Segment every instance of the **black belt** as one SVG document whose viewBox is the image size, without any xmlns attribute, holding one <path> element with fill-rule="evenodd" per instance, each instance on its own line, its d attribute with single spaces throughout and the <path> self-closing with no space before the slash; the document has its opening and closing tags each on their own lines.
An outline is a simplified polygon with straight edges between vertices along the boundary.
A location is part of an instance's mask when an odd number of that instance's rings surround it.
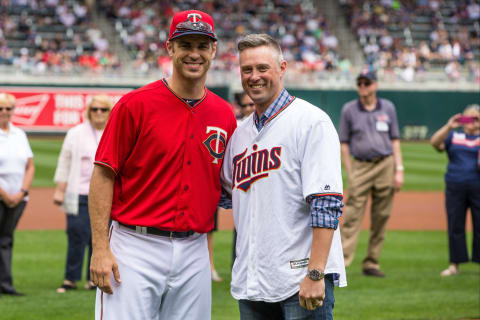
<svg viewBox="0 0 480 320">
<path fill-rule="evenodd" d="M 149 234 L 167 237 L 172 238 L 186 238 L 194 234 L 195 232 L 191 230 L 183 232 L 170 231 L 162 230 L 152 227 L 145 227 L 128 225 L 118 222 L 121 226 L 128 228 L 142 234 Z"/>
<path fill-rule="evenodd" d="M 390 156 L 391 155 L 387 155 L 385 156 L 381 156 L 369 159 L 362 159 L 354 157 L 355 160 L 361 162 L 378 163 L 385 159 L 386 158 Z"/>
</svg>

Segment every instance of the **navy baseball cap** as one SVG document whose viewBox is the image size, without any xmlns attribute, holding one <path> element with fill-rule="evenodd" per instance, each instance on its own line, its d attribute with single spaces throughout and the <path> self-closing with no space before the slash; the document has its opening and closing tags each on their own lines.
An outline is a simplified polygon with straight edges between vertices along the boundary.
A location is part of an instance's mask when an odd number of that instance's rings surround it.
<svg viewBox="0 0 480 320">
<path fill-rule="evenodd" d="M 367 79 L 373 82 L 376 82 L 377 80 L 376 74 L 372 71 L 363 71 L 357 76 L 356 80 L 358 81 L 360 79 Z"/>
<path fill-rule="evenodd" d="M 214 25 L 213 18 L 209 15 L 201 11 L 195 10 L 188 10 L 176 13 L 173 17 L 170 28 L 168 41 L 172 40 L 181 36 L 195 34 L 204 35 L 210 37 L 213 41 L 218 41 L 214 32 Z"/>
</svg>

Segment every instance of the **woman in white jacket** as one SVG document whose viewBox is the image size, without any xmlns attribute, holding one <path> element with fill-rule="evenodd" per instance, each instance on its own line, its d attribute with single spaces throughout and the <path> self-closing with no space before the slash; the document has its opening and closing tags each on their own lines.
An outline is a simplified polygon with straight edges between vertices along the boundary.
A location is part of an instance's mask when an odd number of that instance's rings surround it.
<svg viewBox="0 0 480 320">
<path fill-rule="evenodd" d="M 96 289 L 95 285 L 90 280 L 90 274 L 89 270 L 91 253 L 91 234 L 88 207 L 88 196 L 90 180 L 93 169 L 93 163 L 97 147 L 106 124 L 113 104 L 109 96 L 105 95 L 95 95 L 86 108 L 86 121 L 72 128 L 67 132 L 58 161 L 55 177 L 56 187 L 53 200 L 56 205 L 62 206 L 67 215 L 67 230 L 68 246 L 64 282 L 57 292 L 61 293 L 77 288 L 76 282 L 81 279 L 85 247 L 89 248 L 85 289 Z"/>
</svg>

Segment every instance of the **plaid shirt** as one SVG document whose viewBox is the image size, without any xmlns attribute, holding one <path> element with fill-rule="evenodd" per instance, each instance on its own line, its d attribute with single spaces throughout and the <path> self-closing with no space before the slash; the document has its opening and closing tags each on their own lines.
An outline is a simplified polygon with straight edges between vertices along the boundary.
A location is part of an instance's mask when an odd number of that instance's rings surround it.
<svg viewBox="0 0 480 320">
<path fill-rule="evenodd" d="M 337 229 L 343 206 L 342 197 L 338 196 L 315 196 L 317 195 L 307 197 L 307 201 L 310 205 L 311 226 L 314 227 Z M 260 132 L 270 117 L 274 115 L 288 103 L 293 97 L 289 94 L 285 88 L 283 88 L 279 96 L 275 100 L 259 118 L 256 112 L 254 112 L 254 120 L 256 128 Z"/>
<path fill-rule="evenodd" d="M 274 115 L 283 107 L 293 98 L 287 91 L 287 90 L 283 88 L 280 94 L 275 100 L 259 118 L 256 112 L 254 112 L 254 120 L 258 131 L 260 132 L 269 118 L 273 115 Z"/>
</svg>

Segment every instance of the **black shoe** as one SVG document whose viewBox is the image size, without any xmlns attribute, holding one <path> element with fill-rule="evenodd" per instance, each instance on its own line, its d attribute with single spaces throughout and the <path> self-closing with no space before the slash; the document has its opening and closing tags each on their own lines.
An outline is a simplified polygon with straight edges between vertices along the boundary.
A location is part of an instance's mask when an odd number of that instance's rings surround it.
<svg viewBox="0 0 480 320">
<path fill-rule="evenodd" d="M 384 273 L 378 269 L 370 268 L 366 269 L 363 269 L 363 275 L 368 276 L 378 277 L 382 277 L 382 278 L 386 276 L 385 273 Z"/>
</svg>

